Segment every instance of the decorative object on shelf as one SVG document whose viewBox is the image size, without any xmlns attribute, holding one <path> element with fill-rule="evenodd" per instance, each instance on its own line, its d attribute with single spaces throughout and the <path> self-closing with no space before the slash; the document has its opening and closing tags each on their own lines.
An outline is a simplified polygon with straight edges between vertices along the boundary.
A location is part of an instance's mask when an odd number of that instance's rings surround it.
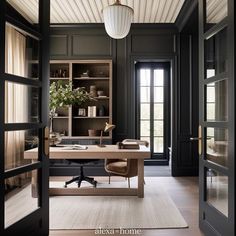
<svg viewBox="0 0 236 236">
<path fill-rule="evenodd" d="M 89 70 L 86 71 L 81 74 L 81 77 L 89 77 Z"/>
<path fill-rule="evenodd" d="M 65 70 L 63 70 L 62 75 L 63 78 L 65 78 L 67 74 L 67 71 Z"/>
<path fill-rule="evenodd" d="M 100 90 L 97 91 L 97 96 L 100 97 L 100 96 L 104 96 L 104 91 Z"/>
<path fill-rule="evenodd" d="M 127 36 L 129 32 L 134 12 L 133 9 L 128 6 L 120 4 L 120 0 L 116 0 L 116 2 L 112 5 L 110 5 L 104 8 L 102 12 L 103 14 L 104 22 L 106 31 L 109 36 L 115 39 L 121 39 Z"/>
<path fill-rule="evenodd" d="M 98 111 L 98 116 L 105 116 L 105 109 L 104 105 L 100 105 L 102 106 L 99 106 Z"/>
<path fill-rule="evenodd" d="M 96 85 L 91 85 L 90 88 L 90 92 L 89 92 L 91 97 L 96 97 L 97 96 Z"/>
<path fill-rule="evenodd" d="M 58 76 L 58 77 L 62 77 L 62 69 L 59 69 Z"/>
<path fill-rule="evenodd" d="M 88 101 L 92 99 L 90 95 L 86 92 L 85 88 L 81 87 L 75 88 L 77 89 L 72 89 L 72 82 L 70 81 L 69 83 L 65 84 L 64 85 L 62 81 L 56 81 L 58 82 L 54 82 L 50 85 L 49 98 L 49 107 L 50 111 L 49 115 L 51 123 L 50 126 L 50 132 L 53 132 L 52 127 L 53 118 L 55 117 L 56 109 L 62 107 L 73 105 L 81 105 Z"/>
<path fill-rule="evenodd" d="M 88 131 L 88 135 L 91 136 L 98 136 L 99 134 L 99 130 L 89 129 Z"/>
<path fill-rule="evenodd" d="M 97 110 L 96 106 L 88 106 L 88 117 L 96 117 L 97 113 L 96 115 L 97 112 Z"/>
<path fill-rule="evenodd" d="M 86 109 L 84 108 L 79 108 L 78 111 L 78 116 L 86 116 Z"/>
<path fill-rule="evenodd" d="M 52 147 L 56 147 L 56 145 L 60 143 L 62 138 L 62 137 L 59 133 L 53 132 L 55 133 L 50 133 L 50 146 Z"/>
<path fill-rule="evenodd" d="M 100 137 L 100 142 L 98 146 L 100 147 L 104 147 L 106 146 L 102 144 L 103 136 L 103 132 L 108 132 L 112 131 L 115 127 L 115 125 L 111 124 L 110 124 L 106 122 L 105 125 L 105 126 L 104 130 L 101 130 Z"/>
<path fill-rule="evenodd" d="M 98 74 L 95 75 L 98 77 L 108 77 L 109 76 L 109 72 L 105 71 L 99 71 Z"/>
</svg>

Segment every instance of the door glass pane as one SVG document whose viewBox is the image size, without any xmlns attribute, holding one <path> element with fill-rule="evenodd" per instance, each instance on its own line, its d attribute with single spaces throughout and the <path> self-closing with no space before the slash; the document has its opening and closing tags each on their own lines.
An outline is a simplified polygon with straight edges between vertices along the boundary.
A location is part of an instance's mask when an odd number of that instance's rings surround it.
<svg viewBox="0 0 236 236">
<path fill-rule="evenodd" d="M 215 208 L 221 212 L 226 216 L 228 216 L 228 177 L 216 171 L 211 169 L 207 169 L 206 172 L 206 178 L 207 198 L 207 202 L 213 206 Z"/>
<path fill-rule="evenodd" d="M 164 112 L 163 108 L 163 104 L 154 104 L 154 119 L 159 119 L 163 120 L 164 119 L 163 112 Z"/>
<path fill-rule="evenodd" d="M 150 119 L 150 104 L 141 104 L 140 109 L 140 116 L 142 120 L 145 119 Z"/>
<path fill-rule="evenodd" d="M 227 41 L 227 28 L 225 28 L 207 40 L 205 42 L 205 72 L 206 78 L 208 78 L 214 76 L 223 72 L 227 72 L 228 71 L 227 60 L 227 47 L 226 49 Z"/>
<path fill-rule="evenodd" d="M 145 121 L 141 120 L 140 123 L 141 129 L 140 136 L 150 136 L 150 121 Z"/>
<path fill-rule="evenodd" d="M 8 3 L 23 17 L 30 23 L 32 24 L 36 24 L 39 22 L 38 11 L 39 7 L 38 4 L 39 0 L 7 0 Z"/>
<path fill-rule="evenodd" d="M 150 69 L 141 69 L 140 72 L 140 86 L 150 86 Z"/>
<path fill-rule="evenodd" d="M 10 82 L 5 82 L 5 123 L 16 123 L 35 122 L 39 122 L 39 89 L 37 88 L 21 84 L 14 83 Z"/>
<path fill-rule="evenodd" d="M 228 131 L 227 129 L 217 128 L 207 128 L 207 151 L 206 149 L 207 156 L 206 156 L 208 160 L 223 166 L 227 167 L 228 163 Z"/>
<path fill-rule="evenodd" d="M 163 146 L 164 148 L 164 144 L 163 137 L 154 137 L 154 153 L 163 153 L 164 149 Z"/>
<path fill-rule="evenodd" d="M 6 24 L 6 43 L 5 54 L 6 52 L 5 59 L 6 57 L 5 71 L 6 73 L 33 79 L 38 79 L 38 68 L 39 46 L 39 42 L 35 39 L 30 36 L 26 33 L 16 28 L 9 24 Z"/>
<path fill-rule="evenodd" d="M 15 223 L 21 219 L 39 208 L 38 189 L 37 180 L 37 176 L 38 170 L 28 172 L 6 179 L 4 183 L 5 187 L 5 228 Z"/>
<path fill-rule="evenodd" d="M 206 30 L 210 29 L 212 27 L 216 24 L 223 20 L 227 15 L 228 13 L 227 4 L 227 0 L 206 0 Z"/>
<path fill-rule="evenodd" d="M 38 131 L 36 130 L 21 130 L 19 131 L 9 131 L 5 132 L 5 170 L 7 170 L 15 168 L 26 165 L 32 163 L 32 159 L 28 156 L 27 151 L 28 150 L 35 148 L 37 148 L 39 144 Z M 38 152 L 36 149 L 35 154 L 35 156 L 38 156 Z M 34 160 L 35 162 L 38 158 Z"/>
<path fill-rule="evenodd" d="M 154 121 L 154 136 L 163 136 L 163 121 Z"/>
<path fill-rule="evenodd" d="M 164 86 L 164 70 L 162 69 L 155 69 L 154 72 L 154 86 Z"/>
<path fill-rule="evenodd" d="M 150 87 L 140 87 L 140 102 L 150 102 Z"/>
<path fill-rule="evenodd" d="M 162 103 L 164 99 L 163 87 L 154 87 L 154 102 L 158 102 Z"/>
<path fill-rule="evenodd" d="M 206 119 L 209 121 L 227 121 L 228 119 L 228 80 L 221 80 L 221 81 L 213 83 L 207 84 L 206 89 L 206 102 L 207 100 L 206 107 Z"/>
</svg>

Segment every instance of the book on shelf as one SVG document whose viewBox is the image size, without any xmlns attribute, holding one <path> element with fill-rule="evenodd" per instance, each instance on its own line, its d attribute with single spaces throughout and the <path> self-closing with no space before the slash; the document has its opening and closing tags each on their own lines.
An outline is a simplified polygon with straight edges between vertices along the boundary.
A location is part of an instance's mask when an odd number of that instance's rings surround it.
<svg viewBox="0 0 236 236">
<path fill-rule="evenodd" d="M 97 112 L 96 106 L 88 106 L 88 117 L 96 117 L 96 110 Z"/>
</svg>

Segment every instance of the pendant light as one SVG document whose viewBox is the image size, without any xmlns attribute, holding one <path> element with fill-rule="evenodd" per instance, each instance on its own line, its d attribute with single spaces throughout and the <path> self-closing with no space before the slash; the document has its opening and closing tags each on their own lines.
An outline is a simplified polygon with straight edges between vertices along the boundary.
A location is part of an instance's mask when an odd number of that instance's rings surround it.
<svg viewBox="0 0 236 236">
<path fill-rule="evenodd" d="M 104 8 L 102 12 L 104 20 L 105 28 L 106 31 L 109 36 L 115 39 L 121 39 L 127 36 L 129 32 L 133 15 L 133 9 L 127 6 L 120 3 L 120 0 L 116 0 L 116 2 L 112 5 L 110 5 Z"/>
</svg>

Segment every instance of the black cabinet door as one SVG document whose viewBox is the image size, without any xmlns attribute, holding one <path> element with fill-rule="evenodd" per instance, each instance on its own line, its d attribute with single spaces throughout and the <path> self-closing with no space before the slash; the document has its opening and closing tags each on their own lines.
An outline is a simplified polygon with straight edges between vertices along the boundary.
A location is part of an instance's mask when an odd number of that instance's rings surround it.
<svg viewBox="0 0 236 236">
<path fill-rule="evenodd" d="M 199 142 L 199 161 L 200 195 L 200 206 L 199 213 L 200 227 L 206 235 L 235 235 L 234 222 L 235 182 L 234 184 L 235 174 L 235 114 L 234 96 L 235 90 L 234 79 L 235 81 L 234 66 L 234 0 L 209 1 L 201 0 L 199 3 L 199 47 L 200 53 L 199 82 L 199 102 L 200 122 L 198 142 Z"/>
<path fill-rule="evenodd" d="M 14 10 L 14 3 L 10 6 L 6 0 L 0 0 L 0 7 L 0 92 L 1 96 L 0 109 L 0 210 L 0 235 L 48 235 L 49 231 L 49 208 L 48 185 L 49 181 L 48 152 L 49 150 L 47 140 L 48 134 L 46 126 L 48 125 L 48 116 L 49 46 L 49 17 L 50 1 L 46 0 L 40 0 L 37 7 L 38 11 L 38 17 L 32 18 L 35 24 L 31 24 Z M 35 149 L 38 155 L 38 159 L 33 161 L 25 155 L 29 149 Z"/>
</svg>

